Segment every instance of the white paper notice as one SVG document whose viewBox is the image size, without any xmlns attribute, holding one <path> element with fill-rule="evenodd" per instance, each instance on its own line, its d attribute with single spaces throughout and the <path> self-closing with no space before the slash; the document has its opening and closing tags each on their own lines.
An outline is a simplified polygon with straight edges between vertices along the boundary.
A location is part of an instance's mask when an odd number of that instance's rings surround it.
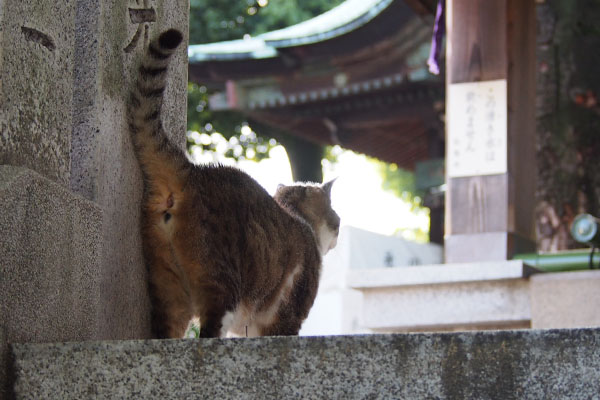
<svg viewBox="0 0 600 400">
<path fill-rule="evenodd" d="M 500 174 L 507 172 L 507 85 L 506 80 L 489 81 L 454 84 L 449 85 L 447 115 L 448 124 L 447 161 L 448 177 L 455 177 Z"/>
</svg>

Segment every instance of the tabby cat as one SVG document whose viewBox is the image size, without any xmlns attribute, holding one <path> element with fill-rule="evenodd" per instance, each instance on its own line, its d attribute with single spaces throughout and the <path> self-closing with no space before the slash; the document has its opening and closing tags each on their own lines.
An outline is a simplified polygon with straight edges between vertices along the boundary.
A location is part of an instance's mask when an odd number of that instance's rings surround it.
<svg viewBox="0 0 600 400">
<path fill-rule="evenodd" d="M 317 292 L 322 256 L 336 244 L 340 220 L 331 207 L 330 196 L 332 181 L 324 184 L 303 183 L 279 187 L 273 198 L 251 177 L 236 168 L 217 165 L 194 165 L 188 160 L 183 151 L 170 142 L 162 127 L 161 110 L 169 60 L 182 40 L 182 34 L 172 28 L 151 42 L 139 68 L 137 80 L 132 90 L 128 105 L 129 128 L 145 182 L 142 224 L 143 248 L 150 275 L 150 289 L 153 300 L 153 326 L 157 337 L 179 338 L 183 336 L 190 320 L 194 317 L 201 319 L 200 337 L 224 336 L 229 333 L 242 336 L 279 335 L 296 335 L 308 314 Z"/>
</svg>

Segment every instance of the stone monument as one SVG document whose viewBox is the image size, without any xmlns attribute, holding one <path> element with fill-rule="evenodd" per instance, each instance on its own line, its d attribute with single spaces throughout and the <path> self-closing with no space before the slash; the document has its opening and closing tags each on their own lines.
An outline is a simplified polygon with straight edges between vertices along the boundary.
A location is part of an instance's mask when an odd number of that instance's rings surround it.
<svg viewBox="0 0 600 400">
<path fill-rule="evenodd" d="M 71 2 L 5 0 L 0 5 L 0 198 L 5 206 L 0 215 L 0 399 L 7 397 L 10 388 L 8 343 L 109 339 L 146 338 L 150 336 L 149 302 L 139 232 L 140 199 L 142 192 L 142 179 L 126 129 L 125 102 L 131 77 L 148 39 L 163 29 L 174 27 L 187 34 L 189 1 L 137 0 L 79 0 Z M 181 49 L 173 61 L 165 105 L 165 127 L 183 147 L 186 116 L 187 53 Z"/>
</svg>

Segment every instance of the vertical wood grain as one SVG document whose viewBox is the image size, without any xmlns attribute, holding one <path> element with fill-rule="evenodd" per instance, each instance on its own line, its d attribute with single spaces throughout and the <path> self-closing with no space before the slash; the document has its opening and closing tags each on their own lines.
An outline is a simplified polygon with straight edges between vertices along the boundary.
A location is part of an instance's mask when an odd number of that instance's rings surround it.
<svg viewBox="0 0 600 400">
<path fill-rule="evenodd" d="M 446 259 L 454 259 L 452 253 L 464 255 L 474 234 L 487 234 L 493 232 L 503 232 L 509 235 L 516 235 L 533 240 L 533 218 L 535 175 L 535 128 L 533 112 L 535 95 L 535 6 L 533 0 L 447 0 L 448 47 L 447 60 L 447 84 L 506 79 L 508 84 L 508 172 L 504 174 L 455 178 L 448 179 L 448 188 L 446 200 Z M 514 241 L 510 239 L 496 244 L 505 247 L 493 253 L 511 257 L 512 246 L 507 246 Z"/>
<path fill-rule="evenodd" d="M 447 68 L 448 73 L 447 82 L 456 83 L 501 79 L 505 79 L 507 75 L 506 26 L 506 16 L 507 0 L 447 0 L 449 24 L 447 41 L 450 51 Z"/>
<path fill-rule="evenodd" d="M 510 211 L 508 227 L 510 232 L 515 232 L 524 237 L 535 239 L 534 224 L 535 192 L 537 172 L 535 141 L 535 133 L 536 55 L 535 39 L 536 31 L 535 5 L 533 0 L 509 0 L 507 20 L 508 79 L 508 152 L 509 188 L 509 207 Z"/>
</svg>

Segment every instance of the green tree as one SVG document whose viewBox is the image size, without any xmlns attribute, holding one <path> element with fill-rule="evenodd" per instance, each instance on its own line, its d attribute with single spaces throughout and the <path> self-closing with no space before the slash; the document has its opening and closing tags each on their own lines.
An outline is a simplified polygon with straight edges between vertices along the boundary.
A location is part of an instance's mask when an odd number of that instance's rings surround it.
<svg viewBox="0 0 600 400">
<path fill-rule="evenodd" d="M 423 205 L 423 199 L 426 194 L 423 190 L 418 189 L 416 185 L 415 173 L 401 168 L 393 163 L 386 163 L 376 159 L 371 159 L 371 162 L 377 164 L 379 172 L 383 179 L 382 188 L 394 194 L 405 201 L 406 203 L 410 204 L 412 213 L 423 215 L 429 215 L 429 209 Z M 400 233 L 407 239 L 423 243 L 429 241 L 429 231 L 416 228 L 414 229 L 402 229 Z"/>
<path fill-rule="evenodd" d="M 383 189 L 394 193 L 398 197 L 410 203 L 413 207 L 419 207 L 424 193 L 416 188 L 415 175 L 413 172 L 400 168 L 396 164 L 383 162 L 376 160 L 372 162 L 376 162 L 380 173 L 383 178 Z"/>
<path fill-rule="evenodd" d="M 231 1 L 215 0 L 190 0 L 190 43 L 195 44 L 209 43 L 228 40 L 240 39 L 246 34 L 255 35 L 290 26 L 312 18 L 340 4 L 344 0 L 235 0 Z"/>
<path fill-rule="evenodd" d="M 227 140 L 228 147 L 225 151 L 225 155 L 234 159 L 247 158 L 258 160 L 267 157 L 270 149 L 279 142 L 285 147 L 289 157 L 293 175 L 296 180 L 305 180 L 320 181 L 322 177 L 320 160 L 324 156 L 322 147 L 249 120 L 242 114 L 237 112 L 211 112 L 208 102 L 210 91 L 204 86 L 191 83 L 188 86 L 188 147 L 191 151 L 196 146 L 209 151 L 216 151 L 217 143 L 208 139 L 218 134 Z M 219 0 L 190 0 L 190 43 L 197 44 L 237 39 L 242 38 L 245 34 L 254 35 L 282 28 L 304 21 L 322 13 L 341 3 L 344 0 L 241 0 L 226 2 Z"/>
</svg>

